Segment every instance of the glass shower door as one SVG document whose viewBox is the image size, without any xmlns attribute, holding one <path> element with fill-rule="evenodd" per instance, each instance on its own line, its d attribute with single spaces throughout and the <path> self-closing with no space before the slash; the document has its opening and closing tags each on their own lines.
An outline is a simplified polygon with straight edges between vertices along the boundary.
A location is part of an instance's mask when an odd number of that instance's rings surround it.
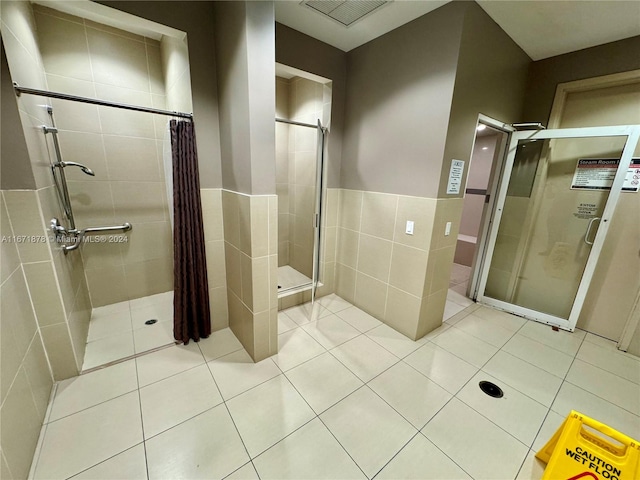
<svg viewBox="0 0 640 480">
<path fill-rule="evenodd" d="M 319 281 L 320 269 L 320 250 L 321 232 L 322 204 L 323 180 L 324 158 L 325 130 L 319 119 L 317 125 L 317 149 L 316 182 L 314 222 L 314 241 L 313 264 L 311 298 L 312 304 L 315 300 L 315 296 Z"/>
<path fill-rule="evenodd" d="M 522 316 L 573 331 L 588 289 L 630 162 L 640 131 L 638 126 L 517 132 L 512 135 L 491 229 L 488 248 L 478 296 L 479 301 Z"/>
</svg>

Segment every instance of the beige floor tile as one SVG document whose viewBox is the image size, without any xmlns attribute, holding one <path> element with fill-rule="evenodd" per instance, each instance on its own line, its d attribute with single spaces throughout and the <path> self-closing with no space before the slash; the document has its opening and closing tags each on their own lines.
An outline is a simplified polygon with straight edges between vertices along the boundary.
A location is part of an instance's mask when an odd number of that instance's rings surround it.
<svg viewBox="0 0 640 480">
<path fill-rule="evenodd" d="M 516 480 L 540 480 L 543 476 L 546 464 L 535 458 L 536 451 L 532 449 L 527 455 L 524 462 L 517 475 Z"/>
<path fill-rule="evenodd" d="M 139 444 L 83 472 L 71 478 L 78 480 L 112 480 L 116 479 L 123 480 L 145 480 L 147 477 L 147 471 L 145 449 L 143 444 Z"/>
<path fill-rule="evenodd" d="M 485 306 L 479 306 L 479 308 L 474 311 L 473 314 L 481 318 L 492 321 L 492 324 L 497 325 L 508 330 L 516 332 L 529 321 L 527 319 L 510 314 L 509 313 Z"/>
<path fill-rule="evenodd" d="M 445 321 L 451 318 L 465 309 L 465 306 L 460 305 L 452 301 L 447 300 L 445 304 L 445 309 L 443 317 Z"/>
<path fill-rule="evenodd" d="M 398 362 L 398 358 L 376 343 L 366 336 L 361 335 L 331 350 L 331 354 L 363 381 L 367 382 L 393 365 Z"/>
<path fill-rule="evenodd" d="M 46 430 L 35 474 L 36 479 L 68 478 L 116 455 L 142 442 L 142 427 L 138 392 L 132 392 L 49 424 Z"/>
<path fill-rule="evenodd" d="M 142 387 L 187 370 L 204 363 L 204 358 L 196 342 L 190 342 L 189 345 L 177 345 L 138 357 L 136 362 L 140 387 Z"/>
<path fill-rule="evenodd" d="M 99 366 L 134 355 L 135 352 L 132 332 L 126 332 L 124 333 L 116 334 L 93 341 L 87 343 L 83 366 L 83 370 L 87 370 Z"/>
<path fill-rule="evenodd" d="M 121 302 L 100 307 L 97 307 L 92 310 L 92 318 L 100 319 L 99 318 L 111 316 L 118 313 L 125 312 L 129 312 L 130 308 L 130 304 L 128 300 L 123 302 Z"/>
<path fill-rule="evenodd" d="M 564 378 L 572 363 L 573 357 L 518 333 L 512 337 L 502 349 L 504 351 L 561 378 Z"/>
<path fill-rule="evenodd" d="M 607 425 L 631 437 L 637 437 L 640 430 L 640 417 L 611 403 L 592 393 L 565 381 L 561 387 L 551 409 L 555 412 L 564 417 L 568 416 L 571 410 L 575 410 Z"/>
<path fill-rule="evenodd" d="M 309 303 L 292 307 L 281 311 L 298 325 L 303 325 L 316 320 L 324 316 L 330 315 L 332 312 L 326 309 L 316 302 L 313 306 Z"/>
<path fill-rule="evenodd" d="M 145 438 L 148 439 L 221 403 L 222 399 L 211 374 L 207 366 L 203 364 L 190 370 L 173 376 L 140 389 L 140 394 Z"/>
<path fill-rule="evenodd" d="M 173 309 L 173 302 L 170 300 L 166 301 L 161 301 L 151 305 L 141 307 L 131 308 L 131 314 L 132 324 L 134 329 L 146 327 L 145 322 L 151 319 L 155 319 L 159 322 L 173 322 L 173 318 L 174 314 Z"/>
<path fill-rule="evenodd" d="M 271 357 L 275 363 L 283 371 L 287 371 L 325 352 L 326 350 L 303 329 L 295 329 L 278 335 L 279 349 L 277 354 Z"/>
<path fill-rule="evenodd" d="M 325 348 L 330 349 L 342 344 L 360 334 L 360 332 L 336 315 L 332 314 L 304 325 L 300 327 Z"/>
<path fill-rule="evenodd" d="M 92 316 L 92 317 L 89 323 L 89 331 L 87 341 L 90 342 L 104 338 L 113 335 L 131 332 L 132 328 L 129 310 L 128 310 L 108 315 L 104 315 Z"/>
<path fill-rule="evenodd" d="M 147 460 L 150 479 L 201 479 L 222 478 L 236 470 L 247 462 L 249 458 L 225 405 L 220 405 L 152 438 L 146 442 Z"/>
<path fill-rule="evenodd" d="M 515 334 L 515 331 L 504 328 L 493 319 L 483 318 L 476 315 L 476 311 L 455 324 L 455 327 L 495 347 L 500 348 Z"/>
<path fill-rule="evenodd" d="M 129 301 L 130 307 L 132 310 L 135 309 L 151 306 L 158 304 L 164 304 L 173 302 L 173 291 L 170 291 L 162 293 L 148 296 L 135 299 Z"/>
<path fill-rule="evenodd" d="M 426 437 L 474 479 L 506 479 L 515 477 L 529 449 L 520 442 L 477 412 L 460 401 L 454 398 L 432 419 L 422 431 Z"/>
<path fill-rule="evenodd" d="M 132 391 L 137 390 L 138 384 L 135 361 L 131 360 L 84 375 L 68 379 L 58 383 L 49 416 L 49 421 L 54 421 Z"/>
<path fill-rule="evenodd" d="M 317 300 L 318 305 L 319 304 L 333 313 L 337 313 L 345 309 L 353 306 L 353 305 L 340 297 L 334 294 L 330 294 Z"/>
<path fill-rule="evenodd" d="M 456 397 L 528 446 L 532 444 L 545 418 L 548 408 L 526 396 L 508 385 L 481 371 L 463 387 Z M 494 398 L 484 393 L 478 386 L 480 381 L 489 381 L 499 386 L 504 391 L 504 396 L 500 398 Z"/>
<path fill-rule="evenodd" d="M 498 350 L 496 347 L 468 334 L 454 326 L 436 337 L 432 342 L 437 345 L 480 369 Z"/>
<path fill-rule="evenodd" d="M 353 306 L 337 311 L 336 315 L 337 315 L 352 326 L 361 332 L 365 332 L 382 325 L 382 322 L 360 309 L 354 306 Z"/>
<path fill-rule="evenodd" d="M 418 431 L 366 386 L 364 386 L 322 414 L 321 419 L 349 454 L 369 478 L 373 477 L 411 438 Z"/>
<path fill-rule="evenodd" d="M 418 429 L 422 428 L 449 400 L 452 395 L 405 363 L 400 362 L 373 379 L 368 385 L 373 390 L 407 420 Z"/>
<path fill-rule="evenodd" d="M 347 396 L 364 384 L 356 376 L 329 353 L 325 353 L 286 372 L 286 376 L 315 412 L 319 414 Z"/>
<path fill-rule="evenodd" d="M 294 329 L 298 327 L 298 324 L 297 324 L 283 312 L 278 312 L 278 334 L 284 333 Z"/>
<path fill-rule="evenodd" d="M 481 369 L 485 372 L 506 383 L 517 390 L 544 405 L 550 408 L 563 380 L 504 351 L 500 351 Z"/>
<path fill-rule="evenodd" d="M 228 401 L 227 405 L 239 432 L 249 453 L 252 458 L 261 453 L 310 420 L 315 416 L 313 411 L 296 391 L 284 375 L 280 375 Z"/>
<path fill-rule="evenodd" d="M 206 360 L 209 361 L 243 349 L 242 345 L 233 333 L 230 328 L 226 328 L 214 332 L 206 339 L 201 339 L 198 344 Z"/>
<path fill-rule="evenodd" d="M 458 357 L 439 347 L 433 344 L 427 344 L 422 347 L 404 359 L 405 362 L 449 392 L 454 394 L 477 373 L 478 368 L 464 361 Z"/>
<path fill-rule="evenodd" d="M 555 412 L 550 410 L 547 415 L 531 447 L 534 452 L 541 450 L 553 436 L 565 420 L 566 416 L 562 416 Z"/>
<path fill-rule="evenodd" d="M 605 346 L 593 342 L 586 338 L 577 354 L 576 358 L 621 377 L 634 383 L 640 384 L 640 358 L 618 350 L 610 345 Z"/>
<path fill-rule="evenodd" d="M 146 352 L 153 349 L 164 346 L 174 344 L 175 342 L 173 331 L 173 322 L 159 322 L 157 323 L 133 330 L 134 345 L 136 353 Z"/>
<path fill-rule="evenodd" d="M 290 479 L 294 480 L 303 479 L 351 479 L 366 478 L 362 472 L 320 420 L 316 418 L 285 438 L 255 459 L 254 463 L 261 479 Z"/>
<path fill-rule="evenodd" d="M 277 376 L 281 373 L 270 357 L 257 363 L 256 364 L 245 350 L 240 350 L 208 363 L 210 369 L 213 375 L 222 396 L 226 400 L 234 397 Z"/>
<path fill-rule="evenodd" d="M 448 300 L 464 307 L 471 306 L 474 302 L 470 299 L 466 297 L 466 285 L 462 292 L 458 291 L 461 288 L 456 289 L 455 287 L 448 289 L 447 296 L 447 300 Z"/>
<path fill-rule="evenodd" d="M 592 393 L 636 415 L 640 415 L 640 385 L 637 384 L 587 363 L 580 360 L 576 359 L 567 374 L 566 381 Z"/>
<path fill-rule="evenodd" d="M 412 340 L 388 326 L 383 324 L 367 332 L 366 335 L 371 339 L 399 358 L 403 358 L 422 346 L 422 342 Z"/>
<path fill-rule="evenodd" d="M 261 480 L 257 473 L 254 467 L 252 462 L 249 462 L 229 475 L 230 476 L 225 477 L 225 480 Z"/>
<path fill-rule="evenodd" d="M 414 480 L 448 480 L 471 479 L 466 473 L 423 435 L 418 434 L 389 462 L 375 478 L 381 480 L 409 479 Z"/>
<path fill-rule="evenodd" d="M 569 332 L 561 330 L 557 331 L 552 330 L 551 326 L 533 321 L 527 321 L 518 333 L 544 344 L 570 356 L 575 356 L 585 336 L 586 332 L 579 330 L 573 332 Z"/>
</svg>

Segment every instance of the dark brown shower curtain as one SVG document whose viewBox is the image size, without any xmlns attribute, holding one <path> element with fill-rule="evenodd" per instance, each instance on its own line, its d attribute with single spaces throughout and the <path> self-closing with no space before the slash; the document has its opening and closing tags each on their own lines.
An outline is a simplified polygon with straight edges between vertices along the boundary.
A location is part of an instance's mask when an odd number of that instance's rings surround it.
<svg viewBox="0 0 640 480">
<path fill-rule="evenodd" d="M 171 120 L 170 124 L 173 166 L 174 222 L 174 339 L 188 345 L 190 339 L 198 341 L 209 336 L 211 332 L 210 309 L 203 224 L 194 122 Z"/>
</svg>

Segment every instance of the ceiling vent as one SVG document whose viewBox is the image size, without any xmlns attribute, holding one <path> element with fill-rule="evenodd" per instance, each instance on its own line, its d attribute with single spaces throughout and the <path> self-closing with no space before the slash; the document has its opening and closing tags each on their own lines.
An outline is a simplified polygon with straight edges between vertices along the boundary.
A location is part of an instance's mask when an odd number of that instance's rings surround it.
<svg viewBox="0 0 640 480">
<path fill-rule="evenodd" d="M 359 20 L 388 3 L 391 0 L 304 0 L 302 4 L 338 22 L 344 26 L 348 27 Z"/>
</svg>

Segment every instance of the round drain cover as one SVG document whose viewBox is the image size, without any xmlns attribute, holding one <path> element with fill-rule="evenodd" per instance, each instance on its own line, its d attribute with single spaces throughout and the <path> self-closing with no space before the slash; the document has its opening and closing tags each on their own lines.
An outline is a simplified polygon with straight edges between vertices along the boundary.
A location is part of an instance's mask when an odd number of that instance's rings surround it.
<svg viewBox="0 0 640 480">
<path fill-rule="evenodd" d="M 157 323 L 158 320 L 156 319 L 150 319 L 145 322 L 146 325 L 152 325 L 156 323 Z"/>
<path fill-rule="evenodd" d="M 504 396 L 502 389 L 493 383 L 486 381 L 480 381 L 479 384 L 480 389 L 486 394 L 492 397 L 496 398 L 500 398 Z"/>
</svg>

